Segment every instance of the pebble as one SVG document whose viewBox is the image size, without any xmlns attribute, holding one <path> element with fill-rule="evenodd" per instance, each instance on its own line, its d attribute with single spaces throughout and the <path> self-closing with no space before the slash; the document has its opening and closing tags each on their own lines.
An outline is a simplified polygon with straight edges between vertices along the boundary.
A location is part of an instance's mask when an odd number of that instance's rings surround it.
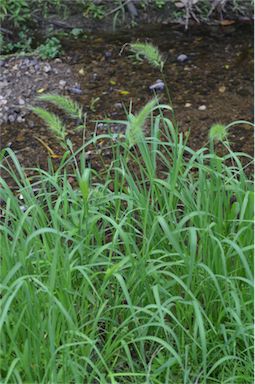
<svg viewBox="0 0 255 384">
<path fill-rule="evenodd" d="M 64 88 L 65 87 L 67 82 L 64 80 L 60 80 L 59 82 L 59 86 L 62 88 Z"/>
<path fill-rule="evenodd" d="M 77 94 L 79 95 L 83 93 L 80 87 L 76 86 L 72 87 L 68 87 L 70 88 L 68 89 L 70 93 Z"/>
<path fill-rule="evenodd" d="M 206 105 L 200 105 L 198 108 L 198 110 L 203 111 L 207 109 Z"/>
<path fill-rule="evenodd" d="M 30 128 L 33 128 L 35 125 L 33 121 L 32 120 L 28 120 L 28 122 L 27 123 Z"/>
<path fill-rule="evenodd" d="M 17 117 L 17 122 L 20 123 L 24 122 L 25 121 L 24 117 L 20 116 Z"/>
<path fill-rule="evenodd" d="M 185 105 L 186 108 L 188 108 L 192 106 L 192 104 L 187 102 Z"/>
<path fill-rule="evenodd" d="M 21 98 L 19 98 L 18 101 L 19 105 L 24 105 L 25 104 L 25 100 Z"/>
<path fill-rule="evenodd" d="M 53 61 L 56 63 L 62 63 L 62 60 L 59 58 L 57 58 Z"/>
<path fill-rule="evenodd" d="M 7 100 L 2 97 L 4 96 L 0 96 L 0 107 L 7 104 Z"/>
<path fill-rule="evenodd" d="M 21 204 L 20 209 L 23 213 L 25 213 L 27 209 L 26 206 L 22 205 Z"/>
<path fill-rule="evenodd" d="M 45 64 L 43 67 L 43 69 L 45 73 L 49 73 L 52 69 L 50 65 L 49 64 Z"/>
<path fill-rule="evenodd" d="M 188 56 L 184 54 L 180 54 L 177 58 L 177 61 L 181 63 L 183 63 L 187 61 L 188 61 L 189 57 Z"/>
<path fill-rule="evenodd" d="M 12 114 L 8 116 L 8 121 L 11 123 L 15 122 L 17 115 L 18 114 Z"/>
<path fill-rule="evenodd" d="M 122 109 L 122 103 L 118 102 L 114 104 L 114 107 L 117 109 Z"/>
<path fill-rule="evenodd" d="M 152 92 L 152 90 L 159 91 L 163 91 L 164 87 L 164 82 L 162 80 L 158 79 L 155 83 L 149 86 L 149 88 Z"/>
<path fill-rule="evenodd" d="M 105 58 L 107 59 L 111 57 L 112 55 L 113 54 L 109 51 L 105 51 L 104 54 Z"/>
</svg>

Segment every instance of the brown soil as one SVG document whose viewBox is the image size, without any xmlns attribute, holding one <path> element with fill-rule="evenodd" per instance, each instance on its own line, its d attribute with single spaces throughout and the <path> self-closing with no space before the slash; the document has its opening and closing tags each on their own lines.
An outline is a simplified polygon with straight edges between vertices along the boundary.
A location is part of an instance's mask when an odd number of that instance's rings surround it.
<svg viewBox="0 0 255 384">
<path fill-rule="evenodd" d="M 152 97 L 149 88 L 161 75 L 146 63 L 136 63 L 130 56 L 127 48 L 119 55 L 124 43 L 138 41 L 149 41 L 158 46 L 167 59 L 165 66 L 166 79 L 171 95 L 179 128 L 183 131 L 191 130 L 189 145 L 195 149 L 207 144 L 209 129 L 213 123 L 218 122 L 225 124 L 238 120 L 253 121 L 253 62 L 252 25 L 236 25 L 222 27 L 197 27 L 185 32 L 181 26 L 174 29 L 168 26 L 153 26 L 124 33 L 92 36 L 83 41 L 63 41 L 66 55 L 60 60 L 49 62 L 53 70 L 38 79 L 38 74 L 20 74 L 20 70 L 10 72 L 8 79 L 15 89 L 15 96 L 9 93 L 9 107 L 13 108 L 18 97 L 25 98 L 25 93 L 30 89 L 28 96 L 29 103 L 36 104 L 35 99 L 40 89 L 65 95 L 70 95 L 70 88 L 78 84 L 82 92 L 79 96 L 71 93 L 72 97 L 81 103 L 87 113 L 87 139 L 95 132 L 95 121 L 107 118 L 118 120 L 126 117 L 120 102 L 128 109 L 132 99 L 133 113 L 137 111 Z M 61 148 L 39 119 L 31 113 L 26 112 L 25 121 L 20 123 L 3 123 L 1 129 L 2 135 L 1 144 L 2 148 L 9 146 L 14 150 L 23 165 L 27 167 L 47 166 L 47 149 L 37 140 L 38 136 L 56 153 L 61 154 Z M 239 124 L 231 128 L 229 139 L 234 150 L 253 154 L 253 128 L 247 124 Z M 70 123 L 70 138 L 76 146 L 82 144 L 82 135 L 73 131 Z M 188 55 L 188 61 L 184 63 L 178 62 L 177 57 L 181 54 Z M 8 65 L 12 67 L 20 63 L 21 58 L 16 58 Z M 59 80 L 67 81 L 64 89 L 60 89 Z M 168 102 L 164 91 L 160 102 Z M 97 165 L 97 157 L 93 156 L 92 167 Z"/>
</svg>

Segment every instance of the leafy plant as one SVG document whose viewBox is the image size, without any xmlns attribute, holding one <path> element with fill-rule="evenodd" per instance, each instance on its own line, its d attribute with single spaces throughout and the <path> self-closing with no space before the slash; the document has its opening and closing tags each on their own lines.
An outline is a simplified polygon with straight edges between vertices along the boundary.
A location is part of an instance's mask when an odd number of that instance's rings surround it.
<svg viewBox="0 0 255 384">
<path fill-rule="evenodd" d="M 3 45 L 3 49 L 6 53 L 17 52 L 17 51 L 20 53 L 24 52 L 25 53 L 31 52 L 32 50 L 31 43 L 32 45 L 32 39 L 30 35 L 29 37 L 29 32 L 26 28 L 18 33 L 18 41 L 16 42 L 10 42 L 6 44 Z"/>
<path fill-rule="evenodd" d="M 70 31 L 70 35 L 77 39 L 78 38 L 82 36 L 84 32 L 82 28 L 74 28 Z"/>
<path fill-rule="evenodd" d="M 166 2 L 165 0 L 155 0 L 155 3 L 156 7 L 160 9 L 165 6 Z"/>
<path fill-rule="evenodd" d="M 93 1 L 89 0 L 88 4 L 86 6 L 85 10 L 83 14 L 85 16 L 91 15 L 93 18 L 101 20 L 105 15 L 105 11 L 104 6 L 99 4 L 95 4 Z"/>
<path fill-rule="evenodd" d="M 51 37 L 46 40 L 46 42 L 39 46 L 38 49 L 39 56 L 43 59 L 52 59 L 60 55 L 62 51 L 62 49 L 60 41 L 55 37 Z"/>
</svg>

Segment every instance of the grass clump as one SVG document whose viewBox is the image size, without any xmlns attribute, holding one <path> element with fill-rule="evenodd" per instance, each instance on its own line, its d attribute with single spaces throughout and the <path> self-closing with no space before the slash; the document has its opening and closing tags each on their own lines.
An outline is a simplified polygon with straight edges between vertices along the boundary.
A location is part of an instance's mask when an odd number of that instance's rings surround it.
<svg viewBox="0 0 255 384">
<path fill-rule="evenodd" d="M 21 211 L 19 198 L 1 177 L 0 197 L 2 202 L 1 225 L 1 310 L 0 319 L 1 341 L 1 381 L 7 383 L 115 383 L 153 384 L 172 383 L 251 383 L 253 375 L 253 311 L 252 300 L 253 272 L 252 258 L 253 252 L 253 190 L 240 161 L 240 156 L 227 147 L 229 152 L 221 157 L 206 147 L 194 152 L 185 142 L 159 108 L 158 114 L 151 118 L 151 136 L 137 139 L 127 133 L 126 142 L 111 142 L 114 156 L 105 179 L 99 183 L 100 175 L 93 169 L 79 169 L 78 157 L 99 138 L 93 138 L 77 151 L 64 157 L 58 169 L 50 166 L 48 171 L 36 169 L 34 179 L 28 179 L 13 152 L 9 149 L 2 154 L 1 169 L 9 174 L 23 198 Z M 136 117 L 139 132 L 146 118 L 157 106 L 152 99 Z M 134 141 L 140 150 L 129 150 Z M 77 181 L 77 189 L 70 182 L 70 176 Z"/>
<path fill-rule="evenodd" d="M 244 171 L 240 157 L 249 155 L 233 153 L 227 140 L 226 132 L 233 124 L 212 126 L 209 136 L 209 147 L 194 151 L 186 145 L 183 136 L 162 111 L 172 107 L 159 105 L 156 97 L 144 106 L 137 115 L 129 113 L 124 123 L 127 128 L 124 141 L 113 140 L 111 135 L 95 136 L 74 153 L 71 141 L 66 138 L 66 130 L 57 116 L 38 107 L 32 109 L 59 139 L 66 151 L 57 170 L 49 160 L 49 170 L 34 169 L 34 178 L 28 178 L 11 148 L 1 152 L 0 168 L 17 186 L 12 190 L 2 177 L 0 197 L 2 203 L 0 231 L 2 252 L 0 329 L 1 335 L 1 381 L 5 383 L 36 383 L 137 384 L 252 383 L 253 374 L 253 188 Z M 86 150 L 103 138 L 111 141 L 113 158 L 102 180 L 101 173 L 85 166 Z M 41 100 L 51 102 L 74 118 L 80 117 L 81 111 L 78 105 L 58 95 L 44 95 Z M 228 154 L 218 156 L 215 146 L 215 141 L 222 141 Z M 150 117 L 150 137 L 144 136 L 143 129 Z M 160 68 L 160 60 L 152 60 L 153 54 L 149 60 Z M 19 199 L 22 193 L 22 207 Z"/>
</svg>

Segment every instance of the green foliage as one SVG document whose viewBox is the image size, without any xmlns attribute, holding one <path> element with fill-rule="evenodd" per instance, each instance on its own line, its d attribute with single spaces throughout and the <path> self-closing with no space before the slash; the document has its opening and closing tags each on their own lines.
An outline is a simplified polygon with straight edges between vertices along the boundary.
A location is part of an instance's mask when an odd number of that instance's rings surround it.
<svg viewBox="0 0 255 384">
<path fill-rule="evenodd" d="M 82 36 L 83 36 L 84 33 L 82 28 L 74 28 L 70 31 L 70 35 L 74 37 L 74 38 L 78 38 Z"/>
<path fill-rule="evenodd" d="M 38 169 L 34 179 L 27 178 L 13 151 L 7 148 L 1 156 L 0 167 L 12 177 L 18 191 L 22 194 L 25 211 L 19 206 L 19 198 L 1 177 L 0 199 L 5 204 L 2 209 L 1 244 L 3 254 L 1 271 L 2 291 L 2 310 L 0 315 L 1 349 L 5 361 L 1 365 L 1 377 L 4 382 L 77 383 L 184 383 L 251 383 L 253 375 L 253 185 L 245 174 L 240 158 L 246 154 L 235 154 L 227 144 L 228 155 L 218 156 L 213 146 L 195 151 L 184 144 L 183 136 L 163 113 L 163 109 L 172 107 L 157 104 L 157 98 L 150 100 L 136 115 L 129 113 L 125 141 L 113 141 L 112 135 L 95 136 L 74 153 L 71 142 L 65 139 L 65 128 L 57 116 L 39 107 L 31 109 L 45 122 L 67 150 L 57 170 L 49 161 L 49 171 Z M 112 163 L 103 171 L 105 178 L 85 165 L 86 151 L 103 139 L 112 142 Z M 73 101 L 57 95 L 43 95 L 39 100 L 51 102 L 76 118 L 82 110 Z M 210 129 L 210 140 L 225 139 L 224 133 L 240 120 L 225 127 L 218 124 Z M 146 138 L 143 132 L 143 127 L 150 114 L 151 136 Z M 76 180 L 77 189 L 69 181 Z M 159 115 L 151 115 L 157 109 Z M 35 195 L 33 185 L 38 189 Z"/>
<path fill-rule="evenodd" d="M 221 169 L 217 170 L 208 160 L 216 155 L 205 148 L 195 151 L 183 144 L 183 136 L 174 130 L 171 121 L 160 111 L 151 121 L 151 137 L 144 137 L 140 152 L 129 149 L 129 142 L 113 142 L 113 159 L 104 181 L 96 171 L 87 169 L 81 172 L 75 159 L 103 137 L 95 137 L 72 155 L 68 154 L 55 171 L 52 163 L 48 170 L 37 169 L 35 177 L 29 179 L 13 152 L 8 148 L 1 159 L 0 168 L 9 174 L 17 186 L 14 193 L 1 177 L 0 197 L 2 202 L 0 232 L 2 257 L 0 274 L 2 289 L 0 321 L 1 340 L 1 381 L 8 383 L 122 383 L 186 383 L 251 383 L 253 379 L 253 188 L 246 176 L 240 160 L 242 155 L 231 152 L 220 158 Z M 142 122 L 154 105 L 152 101 L 143 112 Z M 21 211 L 19 196 L 21 192 L 26 211 Z M 77 182 L 77 189 L 70 181 L 70 177 Z M 235 206 L 230 202 L 234 196 Z"/>
<path fill-rule="evenodd" d="M 155 2 L 156 7 L 160 9 L 164 7 L 166 5 L 166 1 L 164 0 L 154 0 Z"/>
<path fill-rule="evenodd" d="M 21 25 L 28 21 L 30 17 L 30 13 L 29 4 L 27 0 L 1 0 L 0 5 L 0 21 L 4 21 L 6 18 L 11 21 L 13 22 L 13 23 L 16 27 Z"/>
<path fill-rule="evenodd" d="M 85 16 L 91 16 L 95 19 L 103 19 L 105 15 L 105 10 L 103 5 L 97 4 L 94 3 L 93 0 L 88 0 L 87 4 L 86 5 L 85 10 L 83 14 Z"/>
<path fill-rule="evenodd" d="M 21 53 L 28 53 L 32 51 L 32 46 L 31 48 L 32 43 L 32 39 L 26 27 L 25 29 L 24 29 L 18 33 L 18 38 L 17 42 L 10 42 L 6 44 L 3 40 L 2 42 L 3 46 L 3 51 L 6 53 L 18 52 Z"/>
<path fill-rule="evenodd" d="M 60 41 L 55 37 L 50 37 L 52 38 L 48 38 L 43 44 L 38 47 L 38 51 L 39 55 L 42 59 L 52 59 L 59 56 L 61 54 L 62 50 Z"/>
</svg>

